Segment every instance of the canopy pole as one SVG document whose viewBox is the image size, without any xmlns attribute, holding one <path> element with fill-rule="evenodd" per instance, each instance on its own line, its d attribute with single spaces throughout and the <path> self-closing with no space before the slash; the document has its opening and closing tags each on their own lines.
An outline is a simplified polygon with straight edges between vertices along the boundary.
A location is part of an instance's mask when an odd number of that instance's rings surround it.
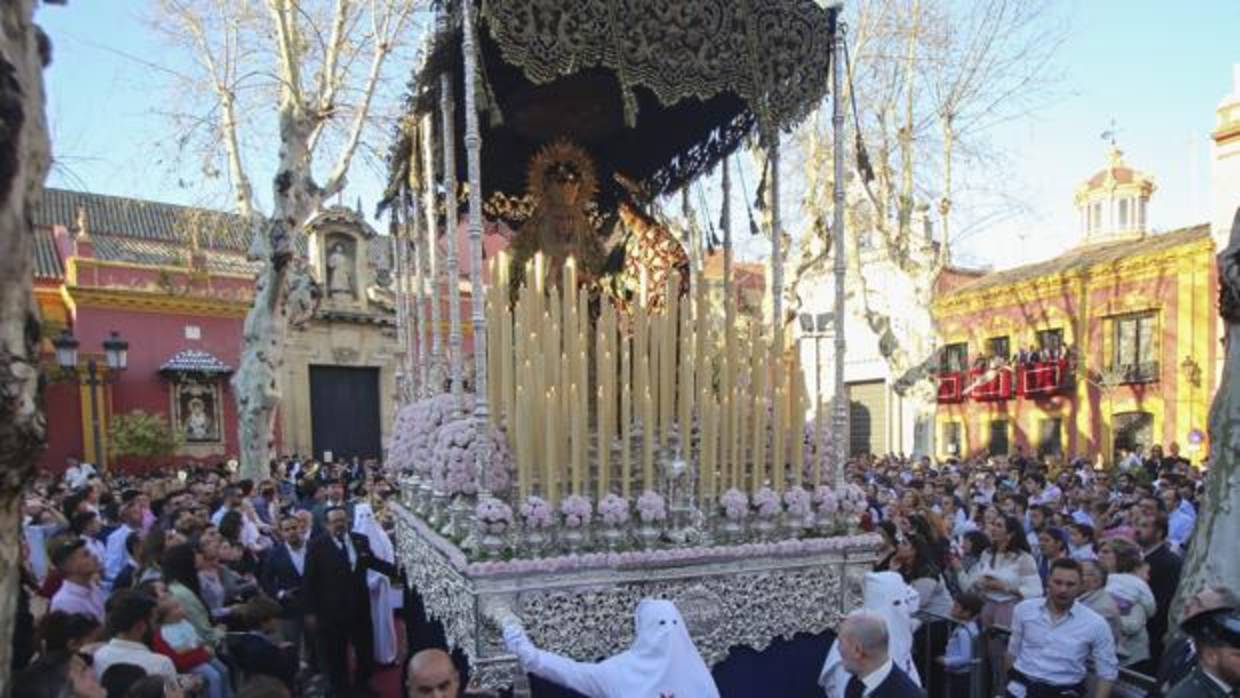
<svg viewBox="0 0 1240 698">
<path fill-rule="evenodd" d="M 470 271 L 474 361 L 475 359 L 474 410 L 477 468 L 479 486 L 478 501 L 485 501 L 491 497 L 486 466 L 491 460 L 491 449 L 488 395 L 486 320 L 482 286 L 483 262 L 482 234 L 481 139 L 477 109 L 475 76 L 477 67 L 476 42 L 472 0 L 463 0 L 463 40 L 465 79 L 465 135 L 469 188 L 468 226 L 471 264 Z"/>
<path fill-rule="evenodd" d="M 834 286 L 834 389 L 832 423 L 834 435 L 834 461 L 833 483 L 837 489 L 843 486 L 845 479 L 845 468 L 849 453 L 849 405 L 844 374 L 846 343 L 844 330 L 845 320 L 845 281 L 846 277 L 844 159 L 845 141 L 844 132 L 843 70 L 845 66 L 843 24 L 836 14 L 833 41 L 833 82 L 833 205 L 832 242 Z"/>
<path fill-rule="evenodd" d="M 431 367 L 438 358 L 437 342 L 438 300 L 434 292 L 435 278 L 433 261 L 434 247 L 432 241 L 436 240 L 436 208 L 433 119 L 424 116 L 420 130 L 422 141 L 421 154 L 424 159 L 423 175 L 420 183 L 421 191 L 414 193 L 423 197 L 423 220 L 418 222 L 415 231 L 417 238 L 416 247 L 418 296 L 418 322 L 419 366 L 421 386 L 420 397 L 427 398 L 437 394 L 442 384 L 436 385 Z M 430 318 L 426 306 L 426 285 L 429 276 L 432 283 Z"/>
<path fill-rule="evenodd" d="M 770 197 L 772 249 L 771 255 L 772 273 L 771 289 L 772 295 L 772 325 L 773 333 L 772 355 L 773 366 L 782 358 L 784 349 L 783 342 L 784 337 L 783 322 L 783 274 L 782 227 L 780 197 L 780 135 L 776 126 L 771 137 L 768 152 L 770 171 Z"/>
<path fill-rule="evenodd" d="M 391 245 L 393 284 L 395 295 L 396 334 L 399 348 L 399 359 L 396 378 L 397 403 L 401 406 L 409 401 L 409 382 L 412 378 L 410 373 L 412 345 L 408 342 L 409 336 L 408 298 L 406 286 L 407 276 L 406 261 L 403 247 L 404 243 L 399 206 L 392 208 L 389 224 L 389 240 Z"/>
<path fill-rule="evenodd" d="M 446 257 L 449 309 L 449 331 L 448 342 L 451 392 L 454 398 L 454 417 L 464 413 L 464 395 L 460 287 L 460 276 L 457 249 L 458 222 L 454 119 L 454 99 L 452 77 L 448 70 L 440 76 L 440 108 L 443 155 L 443 184 L 444 188 Z"/>
</svg>

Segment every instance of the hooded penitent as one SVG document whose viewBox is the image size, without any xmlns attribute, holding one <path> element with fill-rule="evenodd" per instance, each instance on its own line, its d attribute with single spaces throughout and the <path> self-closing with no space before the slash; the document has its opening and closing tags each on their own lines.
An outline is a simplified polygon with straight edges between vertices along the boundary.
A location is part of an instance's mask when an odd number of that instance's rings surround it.
<svg viewBox="0 0 1240 698">
<path fill-rule="evenodd" d="M 670 695 L 680 698 L 718 698 L 719 694 L 708 668 L 695 647 L 681 615 L 673 603 L 665 600 L 643 599 L 636 609 L 635 641 L 630 649 L 599 663 L 582 663 L 535 647 L 520 626 L 513 624 L 504 628 L 504 636 L 508 648 L 518 656 L 527 671 L 579 692 L 591 698 L 659 698 Z"/>
</svg>

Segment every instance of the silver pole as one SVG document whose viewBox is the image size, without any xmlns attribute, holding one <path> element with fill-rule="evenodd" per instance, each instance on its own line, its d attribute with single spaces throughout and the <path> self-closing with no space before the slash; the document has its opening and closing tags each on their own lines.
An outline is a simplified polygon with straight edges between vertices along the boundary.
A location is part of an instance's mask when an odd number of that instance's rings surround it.
<svg viewBox="0 0 1240 698">
<path fill-rule="evenodd" d="M 846 266 L 845 247 L 844 130 L 843 71 L 844 61 L 843 26 L 837 12 L 833 42 L 833 149 L 833 174 L 834 178 L 832 240 L 834 260 L 834 389 L 832 426 L 834 433 L 834 484 L 837 488 L 843 485 L 849 449 L 849 407 L 844 376 L 846 346 L 844 329 L 845 317 L 845 288 Z"/>
<path fill-rule="evenodd" d="M 424 218 L 416 228 L 417 294 L 418 311 L 417 324 L 419 351 L 420 397 L 429 397 L 439 392 L 439 386 L 433 385 L 431 364 L 437 360 L 438 329 L 435 325 L 438 319 L 437 295 L 431 294 L 432 308 L 429 318 L 425 305 L 426 285 L 429 276 L 434 289 L 433 242 L 437 223 L 436 210 L 433 119 L 428 116 L 423 118 L 422 139 L 422 153 L 424 160 L 422 183 L 423 210 Z M 428 331 L 434 334 L 434 348 L 428 337 Z"/>
<path fill-rule="evenodd" d="M 445 193 L 445 222 L 446 260 L 449 304 L 449 330 L 448 345 L 451 388 L 456 412 L 460 414 L 464 409 L 462 337 L 460 297 L 460 277 L 457 250 L 457 237 L 458 223 L 456 165 L 455 161 L 454 102 L 452 79 L 448 72 L 440 76 L 443 159 L 443 182 Z"/>
<path fill-rule="evenodd" d="M 479 486 L 478 499 L 483 502 L 491 496 L 485 465 L 490 459 L 490 431 L 487 383 L 487 345 L 486 322 L 482 285 L 483 264 L 482 255 L 482 202 L 480 153 L 482 144 L 476 102 L 476 41 L 472 0 L 463 0 L 463 40 L 465 79 L 465 111 L 466 129 L 465 140 L 469 186 L 468 225 L 471 263 L 470 272 L 473 333 L 475 367 L 474 404 L 475 438 L 480 440 L 476 450 Z"/>
<path fill-rule="evenodd" d="M 768 153 L 770 168 L 770 193 L 772 249 L 772 314 L 773 330 L 772 361 L 778 361 L 783 355 L 783 259 L 782 248 L 780 194 L 780 176 L 779 171 L 780 157 L 779 128 L 774 126 Z"/>
<path fill-rule="evenodd" d="M 408 342 L 409 334 L 408 330 L 409 320 L 406 287 L 407 275 L 405 250 L 403 249 L 405 241 L 401 231 L 400 208 L 399 204 L 390 211 L 389 240 L 392 253 L 392 282 L 395 295 L 396 335 L 400 360 L 397 370 L 397 402 L 402 405 L 408 400 L 408 387 L 407 382 L 410 378 L 410 373 L 412 345 Z"/>
</svg>

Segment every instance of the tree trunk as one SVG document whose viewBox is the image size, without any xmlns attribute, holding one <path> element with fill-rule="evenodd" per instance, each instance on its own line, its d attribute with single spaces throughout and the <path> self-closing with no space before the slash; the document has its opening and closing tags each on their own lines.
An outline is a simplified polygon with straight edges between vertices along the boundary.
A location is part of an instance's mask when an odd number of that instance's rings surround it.
<svg viewBox="0 0 1240 698">
<path fill-rule="evenodd" d="M 43 67 L 51 54 L 47 39 L 33 22 L 34 0 L 9 0 L 0 6 L 0 211 L 0 696 L 8 696 L 11 686 L 12 637 L 20 579 L 22 497 L 46 438 L 39 385 L 39 316 L 32 289 L 33 230 L 30 211 L 39 199 L 50 162 L 50 143 L 44 111 Z"/>
<path fill-rule="evenodd" d="M 1205 500 L 1199 507 L 1195 530 L 1171 613 L 1170 629 L 1177 628 L 1185 601 L 1206 587 L 1220 585 L 1233 589 L 1240 588 L 1240 556 L 1234 555 L 1235 535 L 1240 529 L 1240 209 L 1237 209 L 1231 230 L 1229 244 L 1219 255 L 1220 289 L 1220 313 L 1226 325 L 1226 352 L 1222 377 L 1212 405 L 1209 423 L 1210 447 L 1210 469 L 1206 478 Z"/>
</svg>

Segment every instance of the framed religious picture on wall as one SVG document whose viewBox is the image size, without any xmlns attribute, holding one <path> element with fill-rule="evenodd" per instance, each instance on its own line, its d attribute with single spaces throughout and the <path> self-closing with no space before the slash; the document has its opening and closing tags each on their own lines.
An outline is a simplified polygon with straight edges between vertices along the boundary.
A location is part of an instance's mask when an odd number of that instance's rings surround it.
<svg viewBox="0 0 1240 698">
<path fill-rule="evenodd" d="M 174 386 L 174 402 L 175 422 L 184 435 L 186 443 L 216 443 L 222 440 L 221 422 L 222 422 L 219 382 L 212 380 L 205 381 L 191 376 L 183 376 Z"/>
</svg>

